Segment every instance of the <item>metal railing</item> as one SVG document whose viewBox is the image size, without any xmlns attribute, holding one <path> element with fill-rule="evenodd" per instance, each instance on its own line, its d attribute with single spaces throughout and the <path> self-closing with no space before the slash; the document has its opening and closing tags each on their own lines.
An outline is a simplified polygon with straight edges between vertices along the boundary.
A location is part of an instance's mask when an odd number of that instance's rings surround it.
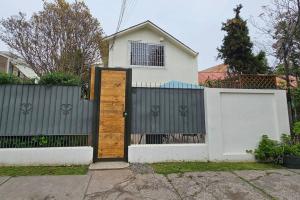
<svg viewBox="0 0 300 200">
<path fill-rule="evenodd" d="M 205 123 L 204 100 L 204 90 L 200 87 L 196 85 L 174 82 L 166 84 L 135 84 L 132 88 L 132 97 L 131 136 L 130 140 L 132 144 L 169 144 L 192 143 L 205 143 Z"/>
<path fill-rule="evenodd" d="M 35 136 L 1 136 L 0 139 L 0 148 L 25 148 L 44 147 L 63 147 L 84 146 L 88 146 L 88 135 L 39 135 Z"/>
</svg>

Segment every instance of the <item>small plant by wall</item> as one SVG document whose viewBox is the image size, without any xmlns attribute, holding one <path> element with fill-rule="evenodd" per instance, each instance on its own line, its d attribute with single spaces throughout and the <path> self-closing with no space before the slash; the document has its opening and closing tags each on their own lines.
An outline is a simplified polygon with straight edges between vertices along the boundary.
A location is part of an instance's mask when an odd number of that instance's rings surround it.
<svg viewBox="0 0 300 200">
<path fill-rule="evenodd" d="M 249 153 L 253 153 L 257 161 L 258 160 L 260 162 L 274 162 L 278 163 L 281 158 L 283 155 L 283 148 L 281 147 L 281 143 L 278 141 L 270 139 L 267 135 L 263 135 L 260 142 L 259 143 L 258 148 L 253 151 L 252 150 L 246 151 Z"/>
<path fill-rule="evenodd" d="M 300 143 L 292 140 L 290 135 L 284 134 L 281 137 L 281 141 L 278 141 L 270 139 L 267 135 L 263 135 L 261 140 L 259 143 L 258 148 L 253 151 L 249 150 L 246 152 L 254 154 L 255 158 L 260 162 L 271 162 L 281 164 L 283 163 L 284 157 L 289 156 L 291 156 L 300 157 Z"/>
</svg>

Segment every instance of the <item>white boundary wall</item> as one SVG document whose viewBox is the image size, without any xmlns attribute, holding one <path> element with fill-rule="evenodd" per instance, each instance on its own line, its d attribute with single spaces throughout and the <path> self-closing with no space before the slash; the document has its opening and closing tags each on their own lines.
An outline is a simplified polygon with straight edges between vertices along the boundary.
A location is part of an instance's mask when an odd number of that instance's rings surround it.
<svg viewBox="0 0 300 200">
<path fill-rule="evenodd" d="M 237 161 L 254 161 L 253 155 L 246 153 L 246 150 L 252 150 L 256 148 L 260 139 L 263 134 L 269 135 L 269 137 L 276 140 L 280 139 L 281 134 L 285 133 L 289 133 L 289 126 L 287 105 L 286 96 L 286 91 L 282 90 L 233 89 L 227 89 L 205 88 L 206 139 L 206 144 L 183 144 L 161 145 L 133 145 L 129 146 L 128 155 L 129 162 L 151 163 L 155 162 L 176 161 L 228 161 L 232 162 Z"/>
<path fill-rule="evenodd" d="M 286 95 L 286 91 L 282 90 L 233 89 L 227 89 L 205 88 L 205 95 L 206 126 L 209 157 L 209 161 L 250 161 L 255 159 L 251 154 L 246 153 L 246 150 L 252 150 L 256 148 L 261 137 L 264 134 L 268 135 L 271 139 L 279 140 L 282 133 L 289 133 L 289 126 L 287 104 Z"/>
<path fill-rule="evenodd" d="M 134 163 L 149 163 L 171 161 L 208 161 L 207 144 L 162 144 L 160 145 L 132 145 L 128 147 L 128 161 Z"/>
<path fill-rule="evenodd" d="M 16 148 L 0 149 L 0 166 L 2 165 L 12 166 L 17 165 L 24 166 L 53 165 L 87 165 L 92 163 L 93 153 L 93 147 L 62 147 L 40 148 Z"/>
</svg>

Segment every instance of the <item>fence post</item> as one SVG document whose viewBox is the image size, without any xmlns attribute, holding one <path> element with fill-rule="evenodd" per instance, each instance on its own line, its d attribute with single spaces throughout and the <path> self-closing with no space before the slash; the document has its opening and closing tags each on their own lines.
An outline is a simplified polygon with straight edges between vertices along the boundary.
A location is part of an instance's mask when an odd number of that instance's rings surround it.
<svg viewBox="0 0 300 200">
<path fill-rule="evenodd" d="M 94 90 L 95 86 L 95 66 L 93 65 L 91 65 L 90 70 L 90 80 L 89 95 L 90 93 L 89 98 L 90 100 L 94 100 L 95 98 Z"/>
</svg>

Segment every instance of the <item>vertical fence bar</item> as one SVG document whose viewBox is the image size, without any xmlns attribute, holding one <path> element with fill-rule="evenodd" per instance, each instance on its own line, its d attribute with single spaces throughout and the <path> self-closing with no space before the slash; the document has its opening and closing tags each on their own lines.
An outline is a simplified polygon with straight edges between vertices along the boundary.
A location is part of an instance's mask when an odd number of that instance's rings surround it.
<svg viewBox="0 0 300 200">
<path fill-rule="evenodd" d="M 55 93 L 54 108 L 54 112 L 53 116 L 54 116 L 52 127 L 52 134 L 56 134 L 55 130 L 56 124 L 56 112 L 58 108 L 57 107 L 57 100 L 58 86 L 55 86 Z"/>
<path fill-rule="evenodd" d="M 21 95 L 19 107 L 20 110 L 19 113 L 18 122 L 16 122 L 17 124 L 17 130 L 16 134 L 20 135 L 19 134 L 20 121 L 22 113 L 20 111 L 21 111 L 20 107 L 21 109 L 21 105 L 23 101 L 23 88 L 22 86 Z M 10 97 L 11 99 L 11 96 Z"/>
<path fill-rule="evenodd" d="M 47 104 L 46 105 L 48 109 L 48 113 L 47 111 L 48 114 L 47 117 L 48 115 L 48 120 L 46 117 L 46 125 L 45 134 L 47 135 L 51 134 L 50 129 L 51 125 L 50 127 L 50 122 L 52 111 L 51 107 L 52 103 L 53 89 L 54 86 L 50 87 L 52 88 L 48 88 L 48 91 L 45 92 L 45 94 L 46 99 L 44 99 L 45 102 L 47 98 L 47 101 L 49 100 L 49 103 Z M 49 95 L 49 91 L 50 89 L 50 93 Z"/>
<path fill-rule="evenodd" d="M 6 85 L 2 85 L 4 86 L 0 86 L 0 90 L 3 91 L 3 94 L 1 95 L 2 97 L 0 104 L 1 105 L 0 116 L 0 135 L 1 133 L 3 123 L 2 121 L 3 117 L 4 103 L 4 99 L 6 95 L 4 94 L 6 89 Z"/>
<path fill-rule="evenodd" d="M 26 126 L 27 122 L 26 124 L 27 120 L 27 117 L 29 113 L 31 116 L 31 111 L 28 110 L 26 114 L 24 116 L 24 121 L 23 119 L 24 124 L 23 129 L 23 135 L 26 135 Z M 25 104 L 29 105 L 28 102 L 29 104 L 28 100 L 29 96 L 29 85 L 26 86 L 28 87 L 24 86 L 27 88 L 26 99 Z"/>
<path fill-rule="evenodd" d="M 5 126 L 5 128 L 4 131 L 5 129 L 4 133 L 7 134 L 7 127 L 8 121 L 9 111 L 9 107 L 11 100 L 11 87 L 12 87 L 10 84 L 9 89 L 9 97 L 7 103 L 7 109 L 6 120 L 4 124 Z"/>
<path fill-rule="evenodd" d="M 63 87 L 60 87 L 59 89 L 60 93 L 59 98 L 58 117 L 57 123 L 58 121 L 57 127 L 58 131 L 57 134 L 61 133 L 61 126 L 62 122 L 61 121 L 62 112 L 61 108 L 63 107 L 61 107 L 63 103 L 63 96 L 64 94 Z"/>
<path fill-rule="evenodd" d="M 47 93 L 46 95 L 47 92 L 46 87 L 42 87 L 44 92 L 43 98 L 42 111 L 43 109 L 42 113 L 44 114 L 40 115 L 42 116 L 42 121 L 41 125 L 42 125 L 41 129 L 41 133 L 38 134 L 42 135 L 46 134 L 46 131 L 44 132 L 45 129 L 43 128 L 45 128 L 44 123 L 46 115 L 44 113 L 45 113 L 45 109 L 46 105 L 45 107 L 45 102 L 47 98 L 46 97 Z M 47 130 L 47 127 L 46 128 Z"/>
<path fill-rule="evenodd" d="M 29 123 L 27 124 L 29 124 L 29 128 L 28 133 L 29 135 L 33 135 L 34 133 L 32 131 L 32 120 L 35 106 L 34 103 L 34 95 L 36 87 L 35 85 L 30 86 L 32 87 L 32 91 L 31 89 L 32 93 L 31 98 L 32 107 L 32 111 L 30 115 Z"/>
<path fill-rule="evenodd" d="M 14 98 L 13 108 L 12 119 L 14 122 L 15 115 L 15 111 L 17 106 L 16 105 L 16 99 L 18 98 Z M 15 90 L 15 97 L 17 97 L 18 87 L 18 85 L 16 85 L 14 86 Z M 14 123 L 11 123 L 11 129 L 10 129 L 13 134 L 14 132 Z M 14 87 L 12 85 L 11 84 L 10 88 Z"/>
</svg>

